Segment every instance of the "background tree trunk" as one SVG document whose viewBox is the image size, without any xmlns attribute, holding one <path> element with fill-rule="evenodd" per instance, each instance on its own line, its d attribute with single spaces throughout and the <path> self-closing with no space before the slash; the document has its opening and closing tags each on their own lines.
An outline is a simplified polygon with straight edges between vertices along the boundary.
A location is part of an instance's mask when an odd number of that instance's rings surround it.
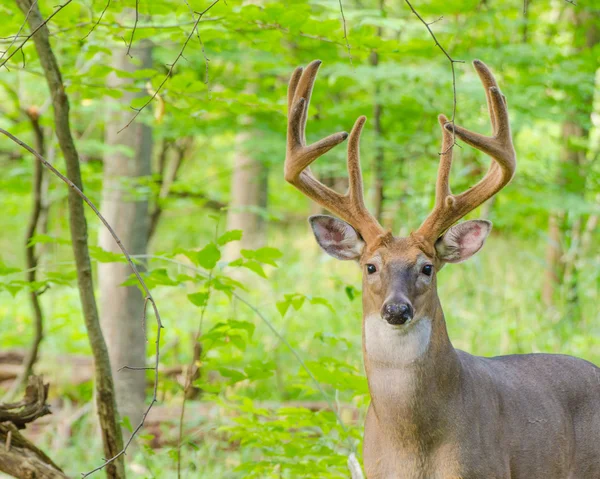
<svg viewBox="0 0 600 479">
<path fill-rule="evenodd" d="M 77 273 L 77 280 L 83 315 L 94 360 L 96 385 L 96 402 L 102 435 L 105 458 L 115 457 L 123 448 L 123 444 L 108 353 L 100 325 L 94 291 L 93 279 L 88 244 L 87 224 L 82 200 L 74 190 L 69 189 L 68 198 L 70 234 Z M 78 153 L 72 137 L 69 116 L 69 103 L 58 64 L 50 45 L 47 25 L 40 27 L 43 21 L 37 2 L 30 0 L 16 0 L 17 4 L 27 19 L 31 30 L 41 27 L 32 38 L 47 81 L 52 100 L 55 129 L 59 145 L 66 163 L 67 176 L 81 191 L 83 188 Z M 124 461 L 122 457 L 106 466 L 107 477 L 118 479 L 125 477 Z"/>
<path fill-rule="evenodd" d="M 383 224 L 384 188 L 384 160 L 383 137 L 383 131 L 381 123 L 381 119 L 383 111 L 383 106 L 380 101 L 381 85 L 379 81 L 376 81 L 374 87 L 373 119 L 374 143 L 374 197 L 373 214 L 378 221 Z M 379 52 L 373 51 L 370 56 L 370 65 L 376 68 L 379 64 Z M 384 14 L 384 0 L 379 0 L 379 9 L 382 15 Z M 376 33 L 381 38 L 383 29 L 379 26 Z"/>
<path fill-rule="evenodd" d="M 231 195 L 230 204 L 227 216 L 227 230 L 240 229 L 244 232 L 241 242 L 228 243 L 225 256 L 229 259 L 235 258 L 239 253 L 240 249 L 253 249 L 264 245 L 266 230 L 266 222 L 262 213 L 267 206 L 268 192 L 268 167 L 253 156 L 246 146 L 253 133 L 245 131 L 237 134 L 235 144 L 236 151 L 234 161 L 231 183 Z"/>
<path fill-rule="evenodd" d="M 149 177 L 151 170 L 152 142 L 152 129 L 140 122 L 135 122 L 119 133 L 131 116 L 129 105 L 136 96 L 140 96 L 143 92 L 126 91 L 120 99 L 105 99 L 109 110 L 106 123 L 105 142 L 109 148 L 104 157 L 104 173 L 102 203 L 101 211 L 120 238 L 130 254 L 146 254 L 149 230 L 148 198 L 136 194 L 136 178 Z M 130 266 L 125 263 L 103 263 L 98 266 L 101 308 L 101 325 L 107 341 L 113 373 L 117 403 L 121 417 L 128 417 L 133 427 L 139 422 L 144 409 L 145 391 L 145 371 L 118 370 L 124 366 L 144 366 L 146 357 L 146 342 L 142 327 L 144 298 L 137 286 L 120 286 L 131 274 Z M 139 48 L 132 48 L 131 53 L 135 62 L 128 57 L 124 48 L 113 52 L 113 67 L 128 72 L 152 67 L 151 48 L 147 42 L 138 42 Z M 104 228 L 99 235 L 99 244 L 106 251 L 121 252 L 109 232 Z M 133 80 L 112 74 L 109 78 L 109 86 L 116 88 L 131 87 Z"/>
<path fill-rule="evenodd" d="M 32 199 L 32 207 L 25 237 L 25 252 L 27 271 L 26 278 L 29 283 L 35 282 L 37 277 L 37 268 L 40 248 L 34 244 L 30 244 L 31 239 L 38 233 L 41 220 L 45 216 L 46 202 L 42 196 L 44 191 L 45 167 L 38 161 L 34 161 L 33 166 Z M 30 290 L 29 295 L 33 316 L 33 322 L 34 336 L 29 350 L 24 362 L 23 369 L 11 386 L 4 398 L 8 402 L 27 380 L 33 372 L 33 368 L 38 358 L 40 346 L 43 338 L 43 328 L 44 318 L 38 291 Z M 30 107 L 25 111 L 31 123 L 35 139 L 35 148 L 42 156 L 46 155 L 44 132 L 39 121 L 39 113 L 36 107 Z"/>
<path fill-rule="evenodd" d="M 546 251 L 546 269 L 542 291 L 542 298 L 547 307 L 551 307 L 556 299 L 558 287 L 567 284 L 567 294 L 568 314 L 576 319 L 579 311 L 578 278 L 576 260 L 579 254 L 582 218 L 569 216 L 565 210 L 558 210 L 551 213 L 549 221 L 547 250 Z M 591 116 L 593 109 L 593 104 L 591 96 L 589 100 L 581 99 L 569 118 L 563 123 L 562 134 L 564 145 L 561 155 L 561 159 L 557 182 L 562 191 L 583 197 L 585 191 L 586 179 L 585 169 L 587 148 L 581 147 L 590 133 L 582 125 L 582 118 Z M 574 21 L 582 35 L 579 50 L 591 49 L 600 42 L 600 28 L 590 12 L 580 8 L 574 15 Z"/>
</svg>

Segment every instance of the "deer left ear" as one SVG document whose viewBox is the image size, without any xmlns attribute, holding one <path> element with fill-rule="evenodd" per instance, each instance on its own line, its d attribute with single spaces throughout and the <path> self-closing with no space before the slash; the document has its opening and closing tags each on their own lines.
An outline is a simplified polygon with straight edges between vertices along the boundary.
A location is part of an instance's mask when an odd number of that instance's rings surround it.
<svg viewBox="0 0 600 479">
<path fill-rule="evenodd" d="M 327 253 L 337 259 L 344 260 L 356 260 L 360 258 L 365 245 L 365 243 L 355 229 L 349 224 L 344 221 L 328 215 L 315 215 L 308 218 L 316 239 L 321 248 Z"/>
<path fill-rule="evenodd" d="M 438 258 L 445 262 L 452 263 L 458 263 L 464 261 L 469 258 L 481 249 L 492 228 L 492 222 L 485 220 L 470 220 L 455 225 L 448 229 L 445 234 L 436 241 L 435 246 Z"/>
</svg>

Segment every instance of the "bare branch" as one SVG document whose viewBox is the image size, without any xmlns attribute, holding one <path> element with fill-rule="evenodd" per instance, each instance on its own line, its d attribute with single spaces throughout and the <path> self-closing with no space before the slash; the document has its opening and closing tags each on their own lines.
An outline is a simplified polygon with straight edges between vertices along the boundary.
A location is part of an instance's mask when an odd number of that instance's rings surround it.
<svg viewBox="0 0 600 479">
<path fill-rule="evenodd" d="M 26 15 L 25 19 L 23 23 L 16 34 L 12 37 L 12 40 L 10 44 L 0 57 L 0 61 L 2 59 L 14 44 L 25 26 L 27 23 L 30 15 L 34 7 L 37 3 L 38 0 L 34 0 Z"/>
<path fill-rule="evenodd" d="M 169 70 L 161 83 L 150 98 L 138 109 L 135 109 L 136 113 L 124 127 L 119 130 L 119 133 L 131 125 L 131 124 L 137 117 L 155 98 L 171 76 L 177 63 L 183 56 L 183 54 L 190 40 L 194 34 L 204 14 L 205 14 L 221 0 L 214 0 L 203 12 L 197 12 L 198 16 L 190 33 L 187 37 L 180 51 L 174 61 L 170 66 Z"/>
<path fill-rule="evenodd" d="M 342 20 L 343 25 L 344 37 L 345 42 L 351 66 L 353 65 L 353 61 L 351 53 L 351 48 L 349 42 L 347 31 L 346 21 L 343 8 L 342 0 L 339 0 L 339 3 Z"/>
<path fill-rule="evenodd" d="M 441 50 L 448 60 L 450 62 L 452 74 L 453 96 L 453 109 L 450 123 L 454 126 L 455 122 L 457 101 L 456 88 L 456 80 L 455 63 L 464 63 L 464 60 L 456 60 L 452 58 L 446 50 L 439 42 L 430 27 L 434 23 L 441 20 L 444 17 L 440 17 L 439 19 L 429 23 L 425 21 L 412 5 L 409 0 L 405 0 L 406 3 L 417 18 L 424 24 L 434 41 L 436 46 Z M 448 149 L 452 149 L 456 145 L 454 129 L 453 132 L 452 143 Z M 446 151 L 442 151 L 440 155 L 448 152 Z"/>
<path fill-rule="evenodd" d="M 100 23 L 105 13 L 109 7 L 111 2 L 111 0 L 107 0 L 107 2 L 104 8 L 101 13 L 99 18 L 97 22 L 95 22 L 91 29 L 81 40 L 85 40 L 96 28 Z"/>
<path fill-rule="evenodd" d="M 21 51 L 25 44 L 32 38 L 34 34 L 42 28 L 59 12 L 74 0 L 67 0 L 66 2 L 58 6 L 51 15 L 50 15 L 33 30 L 23 41 L 0 65 L 0 67 L 5 66 L 8 61 L 18 52 Z M 37 0 L 34 0 L 30 8 L 29 13 L 36 6 Z M 29 16 L 28 12 L 26 19 L 27 20 Z"/>
<path fill-rule="evenodd" d="M 133 28 L 126 52 L 126 55 L 132 58 L 132 56 L 130 53 L 131 48 L 133 40 L 137 26 L 139 18 L 139 0 L 136 0 L 135 13 L 135 20 Z"/>
</svg>

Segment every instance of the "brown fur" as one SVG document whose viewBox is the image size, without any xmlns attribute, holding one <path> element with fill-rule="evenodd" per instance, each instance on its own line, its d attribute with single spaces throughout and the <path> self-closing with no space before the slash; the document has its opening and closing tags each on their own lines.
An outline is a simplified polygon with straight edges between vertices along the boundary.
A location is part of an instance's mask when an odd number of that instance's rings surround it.
<svg viewBox="0 0 600 479">
<path fill-rule="evenodd" d="M 363 283 L 363 353 L 372 401 L 366 419 L 364 445 L 364 463 L 368 479 L 398 478 L 417 479 L 451 478 L 474 479 L 600 479 L 600 369 L 583 360 L 561 355 L 536 354 L 481 358 L 454 349 L 448 336 L 443 312 L 437 294 L 435 276 L 428 288 L 418 290 L 412 287 L 414 276 L 408 276 L 406 283 L 396 283 L 394 291 L 401 290 L 413 304 L 417 313 L 410 327 L 415 328 L 419 321 L 432 318 L 431 340 L 422 357 L 407 363 L 392 360 L 383 363 L 372 359 L 365 336 L 366 323 L 373 314 L 377 315 L 390 291 L 388 286 L 423 257 L 440 266 L 436 258 L 428 255 L 412 237 L 395 239 L 391 245 L 365 253 L 361 259 L 362 267 L 376 254 L 382 259 L 381 285 L 370 284 L 366 273 Z"/>
</svg>

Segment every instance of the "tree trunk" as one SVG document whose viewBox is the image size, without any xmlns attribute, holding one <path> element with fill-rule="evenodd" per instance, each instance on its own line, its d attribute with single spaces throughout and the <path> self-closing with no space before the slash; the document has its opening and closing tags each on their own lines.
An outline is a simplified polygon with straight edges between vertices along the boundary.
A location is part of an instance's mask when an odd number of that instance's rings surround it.
<svg viewBox="0 0 600 479">
<path fill-rule="evenodd" d="M 30 244 L 31 239 L 37 234 L 41 220 L 45 212 L 45 202 L 42 196 L 45 173 L 44 166 L 38 161 L 34 161 L 33 167 L 34 171 L 32 186 L 32 207 L 24 241 L 27 271 L 26 276 L 27 282 L 31 284 L 35 282 L 37 275 L 38 257 L 36 245 Z M 43 337 L 43 314 L 38 291 L 30 290 L 29 295 L 33 316 L 34 336 L 29 350 L 24 362 L 23 369 L 11 386 L 4 398 L 5 401 L 9 401 L 27 380 L 33 371 L 33 367 L 39 357 L 39 350 Z M 34 132 L 36 150 L 44 157 L 46 153 L 44 133 L 39 121 L 39 114 L 37 108 L 31 107 L 26 110 Z"/>
<path fill-rule="evenodd" d="M 226 250 L 226 258 L 231 259 L 236 257 L 241 249 L 253 249 L 264 245 L 266 227 L 264 218 L 262 214 L 267 205 L 268 191 L 268 168 L 260 161 L 252 157 L 252 153 L 248 151 L 246 143 L 252 137 L 252 133 L 245 132 L 237 134 L 235 143 L 236 151 L 231 182 L 231 196 L 227 219 L 227 230 L 239 229 L 243 231 L 242 241 L 229 243 Z"/>
<path fill-rule="evenodd" d="M 579 255 L 581 228 L 581 218 L 568 216 L 563 209 L 551 213 L 549 222 L 548 239 L 546 254 L 546 269 L 542 293 L 543 301 L 547 307 L 552 306 L 557 295 L 557 289 L 568 281 L 567 300 L 569 315 L 577 315 L 579 310 L 578 279 L 576 261 Z M 586 180 L 585 168 L 586 160 L 586 149 L 580 146 L 589 133 L 581 124 L 581 118 L 592 114 L 592 98 L 580 100 L 580 105 L 589 105 L 589 111 L 581 107 L 572 112 L 562 125 L 562 139 L 564 144 L 561 155 L 557 183 L 562 190 L 571 194 L 580 196 L 584 199 Z M 575 41 L 579 50 L 591 49 L 600 42 L 600 29 L 592 14 L 583 8 L 574 13 L 575 31 Z"/>
<path fill-rule="evenodd" d="M 82 200 L 74 190 L 69 189 L 68 200 L 70 233 L 77 273 L 78 286 L 84 319 L 95 364 L 96 392 L 96 401 L 104 448 L 104 454 L 108 459 L 122 451 L 123 443 L 116 406 L 114 389 L 108 353 L 100 325 L 94 293 L 92 270 L 88 246 L 87 224 Z M 83 190 L 78 154 L 72 137 L 69 120 L 69 103 L 58 64 L 50 45 L 48 28 L 44 24 L 33 37 L 38 56 L 46 78 L 52 99 L 55 129 L 59 145 L 66 163 L 67 177 L 79 188 Z M 28 0 L 15 0 L 18 6 L 26 16 L 31 30 L 38 28 L 43 22 L 37 1 Z M 125 478 L 124 463 L 122 457 L 105 467 L 109 478 Z"/>
<path fill-rule="evenodd" d="M 101 212 L 113 228 L 130 254 L 146 254 L 149 231 L 148 198 L 136 195 L 136 178 L 149 177 L 151 172 L 152 128 L 136 121 L 119 134 L 119 131 L 132 115 L 129 106 L 135 97 L 140 96 L 143 92 L 126 91 L 119 100 L 109 98 L 105 100 L 109 110 L 106 122 L 105 141 L 110 148 L 104 156 L 104 174 Z M 127 417 L 134 427 L 140 420 L 144 410 L 145 392 L 145 370 L 118 370 L 124 366 L 144 366 L 146 358 L 146 341 L 142 324 L 144 297 L 137 286 L 120 286 L 131 274 L 129 264 L 119 262 L 98 264 L 101 312 L 101 324 L 107 342 L 113 373 L 117 403 L 121 417 Z M 152 68 L 151 46 L 144 42 L 140 42 L 140 48 L 131 48 L 131 55 L 137 60 L 135 65 L 127 55 L 123 47 L 113 52 L 113 67 L 132 73 L 137 69 Z M 99 244 L 105 251 L 120 252 L 109 231 L 104 228 L 99 235 Z M 110 87 L 121 89 L 132 87 L 133 80 L 111 74 L 108 81 Z"/>
<path fill-rule="evenodd" d="M 167 140 L 163 140 L 159 155 L 158 170 L 158 180 L 159 192 L 154 201 L 154 207 L 150 215 L 148 231 L 148 243 L 150 243 L 156 231 L 160 219 L 163 213 L 163 203 L 171 193 L 171 189 L 177 178 L 180 169 L 193 144 L 193 138 L 189 137 L 183 137 L 174 142 Z M 170 150 L 174 150 L 174 158 L 169 163 L 168 158 Z"/>
<path fill-rule="evenodd" d="M 374 133 L 374 207 L 374 217 L 383 224 L 384 188 L 384 174 L 385 176 L 384 166 L 383 129 L 381 123 L 383 108 L 379 97 L 381 93 L 381 86 L 379 81 L 375 79 L 374 88 L 374 96 L 373 117 L 374 125 L 373 129 Z M 379 63 L 379 54 L 374 50 L 370 56 L 370 63 L 373 67 L 377 67 Z M 379 5 L 380 13 L 384 14 L 384 0 L 380 0 Z M 382 28 L 378 27 L 377 32 L 378 36 L 382 37 Z"/>
</svg>

